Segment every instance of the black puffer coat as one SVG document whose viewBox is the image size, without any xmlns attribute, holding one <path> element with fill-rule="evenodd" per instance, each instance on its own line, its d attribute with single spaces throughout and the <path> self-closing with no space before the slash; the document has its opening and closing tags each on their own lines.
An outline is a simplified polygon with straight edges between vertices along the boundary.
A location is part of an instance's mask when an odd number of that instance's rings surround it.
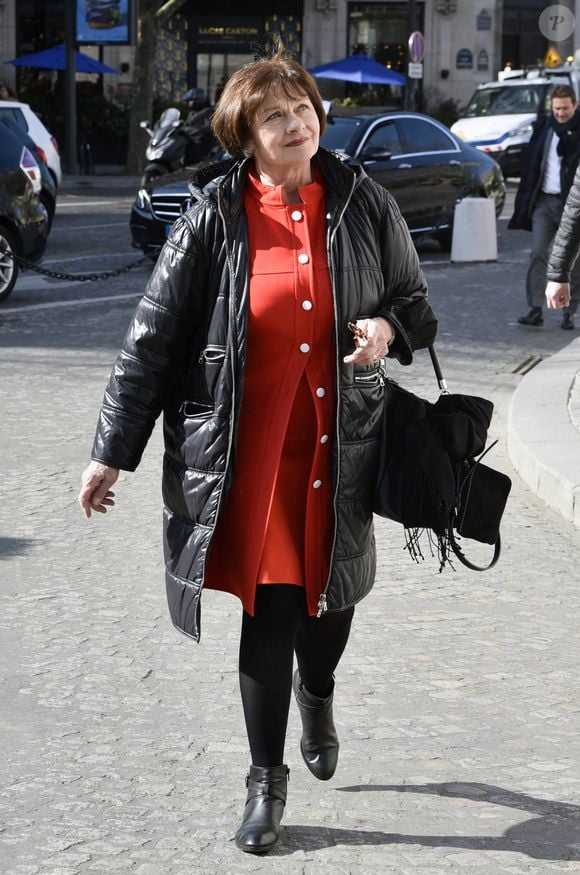
<svg viewBox="0 0 580 875">
<path fill-rule="evenodd" d="M 576 172 L 562 215 L 559 227 L 554 240 L 547 268 L 547 279 L 551 281 L 570 283 L 570 275 L 580 252 L 580 165 Z"/>
<path fill-rule="evenodd" d="M 206 558 L 218 515 L 235 472 L 236 429 L 241 409 L 247 334 L 248 286 L 248 255 L 243 193 L 248 161 L 215 165 L 200 173 L 192 186 L 194 205 L 174 226 L 137 310 L 107 386 L 91 457 L 119 469 L 135 470 L 158 416 L 163 410 L 165 445 L 163 481 L 166 582 L 171 618 L 178 628 L 199 641 L 200 600 Z M 341 358 L 354 347 L 346 322 L 384 314 L 392 321 L 398 334 L 391 353 L 406 365 L 412 360 L 412 349 L 429 345 L 436 335 L 436 319 L 427 301 L 426 284 L 406 226 L 392 197 L 357 167 L 348 166 L 322 148 L 315 156 L 327 186 L 328 257 L 333 288 L 336 324 L 337 429 L 334 449 L 335 535 L 329 580 L 321 582 L 320 610 L 340 610 L 362 599 L 373 586 L 376 562 L 372 517 L 372 499 L 383 392 L 378 368 L 346 365 Z"/>
</svg>

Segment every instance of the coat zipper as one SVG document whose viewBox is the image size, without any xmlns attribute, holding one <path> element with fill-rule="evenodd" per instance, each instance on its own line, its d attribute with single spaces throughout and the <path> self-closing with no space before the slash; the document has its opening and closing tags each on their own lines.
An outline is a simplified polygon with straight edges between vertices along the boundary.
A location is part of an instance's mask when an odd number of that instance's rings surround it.
<svg viewBox="0 0 580 875">
<path fill-rule="evenodd" d="M 336 379 L 337 393 L 336 428 L 336 441 L 337 463 L 336 483 L 333 502 L 334 520 L 334 530 L 329 571 L 326 583 L 318 601 L 316 618 L 320 618 L 328 609 L 326 593 L 329 585 L 336 543 L 338 521 L 337 516 L 337 501 L 340 477 L 340 458 L 341 454 L 340 437 L 340 413 L 341 409 L 340 388 L 340 339 L 338 321 L 338 306 L 336 284 L 336 272 L 332 249 L 337 230 L 341 223 L 345 212 L 352 197 L 356 183 L 356 177 L 353 172 L 351 188 L 336 222 L 333 228 L 329 227 L 328 238 L 328 259 L 330 268 L 335 318 Z"/>
<path fill-rule="evenodd" d="M 379 368 L 372 372 L 358 375 L 354 377 L 354 382 L 361 384 L 372 385 L 379 384 L 381 387 L 384 386 L 384 372 L 381 365 Z"/>
<path fill-rule="evenodd" d="M 223 500 L 225 481 L 229 468 L 233 444 L 236 399 L 235 358 L 233 344 L 233 337 L 235 322 L 235 284 L 234 279 L 235 273 L 232 252 L 229 239 L 227 223 L 222 209 L 221 192 L 219 190 L 217 200 L 218 213 L 222 221 L 229 268 L 229 281 L 230 297 L 229 306 L 230 326 L 228 344 L 230 351 L 230 362 L 232 386 L 231 403 L 229 422 L 229 432 L 223 481 L 221 487 L 216 510 L 215 519 L 210 535 L 203 563 L 201 577 L 200 596 L 205 580 L 205 567 L 210 546 L 214 536 Z"/>
</svg>

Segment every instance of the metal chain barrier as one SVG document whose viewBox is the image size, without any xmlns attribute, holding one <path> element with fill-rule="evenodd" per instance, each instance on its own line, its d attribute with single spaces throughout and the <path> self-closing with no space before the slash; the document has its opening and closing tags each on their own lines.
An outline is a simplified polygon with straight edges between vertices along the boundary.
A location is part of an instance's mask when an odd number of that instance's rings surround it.
<svg viewBox="0 0 580 875">
<path fill-rule="evenodd" d="M 20 266 L 45 276 L 57 279 L 70 281 L 87 282 L 103 280 L 123 275 L 140 266 L 146 262 L 150 262 L 149 256 L 143 256 L 137 260 L 120 268 L 114 269 L 109 271 L 97 272 L 86 274 L 68 274 L 50 270 L 41 267 L 23 258 L 8 250 L 3 250 L 4 254 L 11 258 Z"/>
</svg>

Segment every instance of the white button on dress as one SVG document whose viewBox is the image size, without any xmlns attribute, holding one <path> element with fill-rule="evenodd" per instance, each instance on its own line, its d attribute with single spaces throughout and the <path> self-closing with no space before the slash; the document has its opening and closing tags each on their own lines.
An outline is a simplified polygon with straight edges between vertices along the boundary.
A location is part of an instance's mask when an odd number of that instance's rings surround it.
<svg viewBox="0 0 580 875">
<path fill-rule="evenodd" d="M 320 488 L 322 484 L 322 481 L 318 479 L 313 482 L 313 488 L 316 489 Z"/>
<path fill-rule="evenodd" d="M 316 395 L 320 398 L 324 397 L 326 393 L 324 388 L 320 387 L 319 386 L 316 390 Z"/>
<path fill-rule="evenodd" d="M 291 214 L 291 216 L 292 220 L 296 221 L 300 221 L 302 219 L 302 215 L 301 211 L 298 210 L 294 210 Z"/>
<path fill-rule="evenodd" d="M 320 443 L 323 444 L 327 443 L 329 438 L 330 437 L 326 434 L 323 434 L 320 439 Z"/>
<path fill-rule="evenodd" d="M 310 351 L 310 345 L 307 343 L 302 343 L 299 348 L 301 352 L 306 353 Z"/>
<path fill-rule="evenodd" d="M 298 256 L 298 262 L 302 264 L 306 264 L 309 263 L 309 255 L 305 253 L 300 253 Z"/>
<path fill-rule="evenodd" d="M 313 303 L 309 300 L 304 300 L 302 303 L 302 308 L 307 311 L 311 311 L 313 307 Z"/>
</svg>

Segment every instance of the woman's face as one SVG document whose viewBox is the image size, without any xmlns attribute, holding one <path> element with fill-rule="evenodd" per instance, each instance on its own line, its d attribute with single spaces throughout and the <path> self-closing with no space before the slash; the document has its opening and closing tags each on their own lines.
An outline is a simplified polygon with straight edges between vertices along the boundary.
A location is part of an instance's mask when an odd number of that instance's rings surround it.
<svg viewBox="0 0 580 875">
<path fill-rule="evenodd" d="M 254 148 L 253 155 L 258 167 L 264 169 L 289 169 L 309 164 L 319 145 L 320 125 L 316 112 L 309 98 L 304 94 L 297 94 L 289 99 L 282 91 L 272 90 L 259 107 L 250 128 L 251 136 L 251 144 Z"/>
</svg>

